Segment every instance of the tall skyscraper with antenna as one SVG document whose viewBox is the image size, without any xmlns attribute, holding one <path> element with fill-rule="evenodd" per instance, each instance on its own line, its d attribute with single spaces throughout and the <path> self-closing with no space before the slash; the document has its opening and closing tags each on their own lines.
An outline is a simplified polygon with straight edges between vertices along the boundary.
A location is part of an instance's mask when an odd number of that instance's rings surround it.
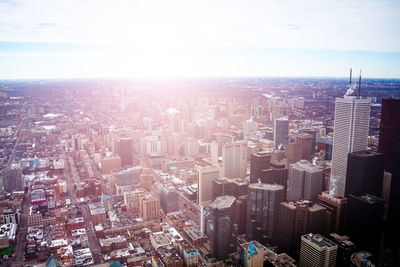
<svg viewBox="0 0 400 267">
<path fill-rule="evenodd" d="M 361 72 L 357 91 L 356 85 L 351 84 L 351 69 L 350 72 L 350 84 L 348 89 L 343 98 L 336 98 L 335 105 L 334 132 L 333 145 L 331 174 L 330 193 L 344 196 L 345 192 L 347 165 L 348 154 L 352 152 L 364 150 L 367 148 L 370 114 L 370 99 L 363 99 L 360 94 L 361 84 Z"/>
</svg>

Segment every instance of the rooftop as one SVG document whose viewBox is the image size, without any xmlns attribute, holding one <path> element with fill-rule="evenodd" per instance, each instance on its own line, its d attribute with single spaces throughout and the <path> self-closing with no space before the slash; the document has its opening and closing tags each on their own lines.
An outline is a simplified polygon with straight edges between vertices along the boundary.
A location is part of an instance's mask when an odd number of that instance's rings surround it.
<svg viewBox="0 0 400 267">
<path fill-rule="evenodd" d="M 336 246 L 333 242 L 326 238 L 318 234 L 314 234 L 310 233 L 310 234 L 303 235 L 302 238 L 304 238 L 308 240 L 321 248 L 327 247 L 328 248 Z"/>
<path fill-rule="evenodd" d="M 216 209 L 223 209 L 232 207 L 236 199 L 235 197 L 231 196 L 219 196 L 221 197 L 217 197 L 210 205 L 211 208 Z"/>
</svg>

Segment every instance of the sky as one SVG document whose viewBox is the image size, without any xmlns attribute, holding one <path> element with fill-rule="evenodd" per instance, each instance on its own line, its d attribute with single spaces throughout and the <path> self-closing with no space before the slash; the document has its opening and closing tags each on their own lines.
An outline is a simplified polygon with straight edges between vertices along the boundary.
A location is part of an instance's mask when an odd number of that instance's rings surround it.
<svg viewBox="0 0 400 267">
<path fill-rule="evenodd" d="M 0 0 L 0 79 L 63 78 L 144 77 L 183 77 L 264 76 L 268 77 L 299 76 L 347 77 L 350 66 L 355 70 L 361 69 L 365 78 L 400 78 L 400 1 L 341 0 L 331 1 L 305 1 L 285 0 L 273 1 L 251 0 L 242 1 L 230 0 L 169 1 L 87 0 L 34 0 Z"/>
</svg>

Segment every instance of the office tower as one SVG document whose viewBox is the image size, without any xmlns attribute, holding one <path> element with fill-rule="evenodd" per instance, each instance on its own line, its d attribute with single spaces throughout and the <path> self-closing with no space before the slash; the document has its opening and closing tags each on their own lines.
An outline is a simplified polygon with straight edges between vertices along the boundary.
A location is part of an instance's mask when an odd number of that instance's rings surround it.
<svg viewBox="0 0 400 267">
<path fill-rule="evenodd" d="M 384 200 L 372 195 L 367 194 L 359 196 L 348 195 L 348 213 L 346 227 L 346 232 L 357 245 L 359 249 L 366 250 L 373 253 L 376 257 L 379 249 L 380 237 L 383 222 Z"/>
<path fill-rule="evenodd" d="M 101 160 L 101 168 L 102 174 L 110 174 L 113 170 L 117 171 L 121 170 L 121 159 L 119 156 L 116 156 L 112 157 L 105 157 L 105 158 Z"/>
<path fill-rule="evenodd" d="M 384 170 L 384 155 L 380 153 L 366 150 L 362 151 L 354 152 L 348 154 L 348 162 L 347 166 L 346 179 L 345 196 L 350 194 L 355 195 L 360 195 L 364 193 L 375 195 L 380 197 L 382 194 L 382 190 Z"/>
<path fill-rule="evenodd" d="M 212 202 L 208 208 L 209 210 L 205 216 L 206 224 L 206 233 L 208 237 L 210 242 L 211 254 L 212 257 L 218 260 L 226 259 L 230 253 L 232 253 L 236 248 L 235 236 L 233 230 L 235 218 L 235 202 L 236 198 L 232 196 L 223 196 L 217 198 Z"/>
<path fill-rule="evenodd" d="M 312 147 L 313 145 L 313 136 L 310 134 L 305 133 L 301 133 L 296 136 L 296 143 L 298 143 L 300 144 L 301 152 L 301 159 L 305 159 L 309 161 L 313 160 L 312 159 L 313 151 Z"/>
<path fill-rule="evenodd" d="M 221 177 L 220 176 L 220 167 L 218 166 L 208 166 L 206 167 L 200 167 L 198 170 L 198 201 L 199 205 L 203 205 L 205 202 L 213 200 L 212 199 L 212 183 L 213 179 Z"/>
<path fill-rule="evenodd" d="M 212 200 L 214 200 L 218 197 L 226 195 L 235 196 L 234 190 L 234 186 L 232 182 L 228 178 L 224 177 L 220 178 L 213 179 L 212 184 Z"/>
<path fill-rule="evenodd" d="M 270 168 L 271 155 L 265 151 L 264 151 L 253 154 L 251 154 L 250 159 L 250 183 L 256 183 L 261 177 L 261 171 Z"/>
<path fill-rule="evenodd" d="M 277 228 L 277 241 L 279 249 L 292 255 L 298 255 L 301 236 L 311 232 L 325 234 L 326 232 L 326 208 L 307 200 L 301 200 L 294 202 L 281 202 L 279 208 L 279 212 Z"/>
<path fill-rule="evenodd" d="M 212 164 L 218 164 L 218 143 L 216 141 L 212 141 L 210 144 L 210 148 L 211 160 Z"/>
<path fill-rule="evenodd" d="M 246 176 L 247 168 L 247 142 L 241 141 L 230 143 L 225 143 L 222 148 L 222 158 L 223 176 L 230 178 L 239 178 L 237 177 L 243 178 Z"/>
<path fill-rule="evenodd" d="M 332 160 L 333 139 L 332 137 L 326 136 L 327 137 L 322 137 L 318 138 L 317 145 L 318 149 L 320 150 L 324 150 L 325 154 L 324 156 L 324 160 Z"/>
<path fill-rule="evenodd" d="M 23 191 L 24 189 L 24 179 L 22 175 L 22 171 L 20 165 L 18 164 L 12 164 L 11 166 L 3 170 L 3 180 L 4 190 L 8 192 L 17 191 Z"/>
<path fill-rule="evenodd" d="M 285 150 L 285 157 L 288 161 L 290 163 L 294 163 L 300 161 L 302 158 L 302 153 L 301 144 L 299 143 L 290 143 L 286 145 Z"/>
<path fill-rule="evenodd" d="M 348 236 L 342 236 L 335 233 L 331 233 L 327 238 L 334 242 L 338 247 L 337 254 L 337 261 L 336 266 L 351 266 L 351 258 L 352 254 L 356 252 L 357 246 L 356 248 L 356 244 L 353 243 Z"/>
<path fill-rule="evenodd" d="M 382 100 L 381 119 L 380 124 L 379 143 L 378 148 L 378 152 L 383 153 L 385 158 L 385 170 L 391 172 L 393 167 L 394 159 L 394 153 L 395 143 L 396 137 L 400 136 L 400 99 L 388 98 Z"/>
<path fill-rule="evenodd" d="M 120 141 L 119 151 L 119 155 L 121 159 L 121 162 L 122 166 L 128 166 L 133 164 L 133 145 L 132 138 L 121 138 Z"/>
<path fill-rule="evenodd" d="M 331 195 L 327 192 L 323 192 L 320 195 L 319 193 L 317 203 L 327 209 L 326 216 L 326 226 L 329 233 L 344 234 L 344 229 L 346 221 L 347 207 L 347 198 L 343 197 L 339 195 Z"/>
<path fill-rule="evenodd" d="M 291 164 L 289 169 L 288 190 L 288 200 L 303 200 L 301 199 L 316 201 L 318 194 L 322 192 L 323 178 L 323 171 L 319 168 L 304 159 L 298 162 Z"/>
<path fill-rule="evenodd" d="M 148 194 L 139 198 L 139 209 L 141 217 L 145 220 L 158 219 L 160 218 L 160 200 Z"/>
<path fill-rule="evenodd" d="M 280 145 L 284 145 L 288 144 L 289 125 L 289 121 L 287 117 L 283 117 L 275 119 L 274 124 L 274 146 L 277 147 Z"/>
<path fill-rule="evenodd" d="M 219 178 L 213 179 L 212 184 L 212 200 L 220 196 L 229 195 L 234 196 L 237 198 L 243 195 L 247 195 L 247 189 L 249 184 L 247 180 L 240 178 L 231 179 L 224 177 Z"/>
<path fill-rule="evenodd" d="M 280 185 L 272 184 L 255 183 L 249 185 L 248 189 L 247 212 L 247 227 L 246 234 L 250 240 L 256 240 L 264 244 L 276 238 L 276 226 L 278 219 L 278 215 L 279 203 L 284 201 L 284 187 Z"/>
<path fill-rule="evenodd" d="M 303 129 L 302 128 L 301 133 L 310 134 L 312 137 L 312 141 L 311 150 L 312 156 L 314 155 L 316 144 L 317 130 L 309 129 Z"/>
<path fill-rule="evenodd" d="M 257 129 L 257 122 L 256 122 L 251 119 L 252 120 L 246 120 L 243 124 L 244 139 L 247 140 L 251 139 L 256 137 Z"/>
<path fill-rule="evenodd" d="M 247 209 L 247 202 L 248 196 L 246 195 L 242 195 L 238 197 L 236 201 L 236 207 L 235 222 L 237 226 L 237 234 L 239 235 L 244 234 L 246 233 L 246 229 Z"/>
<path fill-rule="evenodd" d="M 355 95 L 355 90 L 351 86 L 344 97 L 345 98 L 336 98 L 335 104 L 334 131 L 333 146 L 331 175 L 330 192 L 344 196 L 345 192 L 346 176 L 348 153 L 364 150 L 367 148 L 370 114 L 370 99 L 363 99 L 360 97 Z"/>
<path fill-rule="evenodd" d="M 261 173 L 261 181 L 262 183 L 271 184 L 278 184 L 283 186 L 284 188 L 284 195 L 286 200 L 287 190 L 288 172 L 289 174 L 288 168 L 286 168 L 280 164 L 271 163 L 271 168 L 269 169 L 263 170 Z"/>
<path fill-rule="evenodd" d="M 264 246 L 259 243 L 260 242 L 254 241 L 250 241 L 252 242 L 245 243 L 240 245 L 241 256 L 241 260 L 244 267 L 256 267 L 263 266 L 264 260 L 264 252 L 265 254 Z"/>
<path fill-rule="evenodd" d="M 140 185 L 140 177 L 142 169 L 140 166 L 136 166 L 138 167 L 134 167 L 118 172 L 117 175 L 117 181 L 118 185 Z"/>
<path fill-rule="evenodd" d="M 154 177 L 153 178 L 152 170 L 150 169 L 143 169 L 143 173 L 141 174 L 140 175 L 140 179 L 141 187 L 147 189 L 149 192 L 152 185 L 153 185 L 153 181 Z"/>
<path fill-rule="evenodd" d="M 164 212 L 164 213 L 168 213 L 172 212 L 179 211 L 179 194 L 174 186 L 169 186 L 163 185 L 165 186 L 161 186 L 160 195 L 159 194 L 160 200 L 160 205 Z"/>
<path fill-rule="evenodd" d="M 302 236 L 301 238 L 300 259 L 300 267 L 336 267 L 337 251 L 337 245 L 333 242 L 319 234 L 314 234 L 310 233 Z"/>
<path fill-rule="evenodd" d="M 400 221 L 399 215 L 400 205 L 400 135 L 396 139 L 395 143 L 392 169 L 392 173 L 390 191 L 389 202 L 387 214 L 387 221 L 388 231 L 387 240 L 391 244 L 398 247 L 397 248 L 399 252 L 400 234 L 400 227 L 399 229 Z"/>
</svg>

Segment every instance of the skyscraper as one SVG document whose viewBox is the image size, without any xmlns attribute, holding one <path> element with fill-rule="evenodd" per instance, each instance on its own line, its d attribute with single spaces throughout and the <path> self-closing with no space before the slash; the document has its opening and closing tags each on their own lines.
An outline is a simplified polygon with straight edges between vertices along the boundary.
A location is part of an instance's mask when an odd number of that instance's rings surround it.
<svg viewBox="0 0 400 267">
<path fill-rule="evenodd" d="M 301 132 L 302 133 L 310 134 L 312 136 L 312 140 L 311 151 L 312 155 L 314 155 L 316 144 L 317 131 L 312 129 L 302 129 Z"/>
<path fill-rule="evenodd" d="M 313 151 L 313 136 L 310 134 L 304 133 L 302 133 L 296 136 L 296 143 L 299 143 L 301 148 L 301 159 L 305 159 L 309 161 L 313 160 L 312 159 Z"/>
<path fill-rule="evenodd" d="M 238 178 L 238 177 L 242 178 L 246 176 L 247 166 L 247 142 L 243 141 L 239 141 L 237 142 L 227 143 L 223 144 L 222 150 L 223 176 L 230 178 Z"/>
<path fill-rule="evenodd" d="M 381 197 L 382 193 L 382 189 L 384 170 L 384 156 L 380 153 L 366 150 L 368 151 L 361 151 L 349 153 L 348 157 L 348 161 L 346 179 L 345 196 L 350 195 L 348 194 L 359 195 L 366 193 Z"/>
<path fill-rule="evenodd" d="M 7 168 L 3 170 L 3 182 L 5 191 L 9 192 L 16 191 L 20 191 L 24 190 L 24 177 L 23 179 L 21 168 L 19 164 L 12 164 L 11 167 Z"/>
<path fill-rule="evenodd" d="M 218 166 L 208 166 L 206 167 L 200 167 L 198 170 L 198 201 L 199 205 L 203 205 L 205 202 L 213 200 L 212 199 L 212 183 L 213 179 L 221 177 L 220 176 L 220 167 Z"/>
<path fill-rule="evenodd" d="M 119 155 L 121 159 L 121 164 L 124 166 L 128 166 L 133 164 L 133 145 L 132 138 L 121 138 L 119 144 Z"/>
<path fill-rule="evenodd" d="M 254 154 L 251 154 L 250 159 L 250 183 L 255 183 L 261 178 L 262 174 L 262 170 L 268 169 L 270 168 L 271 154 L 264 151 L 263 152 L 259 152 Z"/>
<path fill-rule="evenodd" d="M 335 107 L 334 130 L 332 164 L 331 175 L 330 192 L 344 196 L 345 192 L 346 176 L 348 153 L 364 150 L 367 148 L 369 126 L 370 114 L 370 99 L 364 99 L 356 95 L 354 87 L 350 86 L 350 87 L 343 98 L 336 98 Z"/>
<path fill-rule="evenodd" d="M 298 255 L 300 244 L 300 239 L 302 235 L 310 232 L 324 234 L 326 233 L 326 208 L 307 200 L 301 200 L 294 202 L 284 202 L 280 203 L 277 230 L 277 241 L 280 250 L 288 253 L 293 256 Z"/>
<path fill-rule="evenodd" d="M 278 214 L 279 204 L 284 201 L 284 187 L 280 185 L 272 184 L 255 183 L 249 185 L 248 191 L 247 212 L 247 228 L 246 232 L 249 239 L 258 241 L 265 244 L 271 240 L 274 240 L 276 236 L 276 226 L 278 219 Z"/>
<path fill-rule="evenodd" d="M 206 233 L 210 241 L 211 256 L 219 260 L 226 259 L 230 253 L 236 249 L 235 235 L 234 237 L 233 225 L 235 220 L 235 202 L 236 198 L 232 196 L 222 196 L 217 198 L 212 202 L 208 208 L 209 209 L 206 215 Z"/>
<path fill-rule="evenodd" d="M 298 162 L 291 164 L 289 169 L 288 196 L 288 200 L 293 201 L 305 199 L 306 200 L 311 200 L 315 202 L 317 199 L 317 195 L 322 192 L 323 180 L 323 171 L 316 166 L 305 160 L 302 160 Z"/>
<path fill-rule="evenodd" d="M 367 194 L 358 196 L 350 195 L 348 197 L 348 212 L 349 216 L 347 216 L 346 231 L 348 236 L 357 244 L 359 249 L 363 249 L 373 253 L 376 257 L 379 249 L 381 231 L 383 224 L 384 200 L 375 196 Z"/>
<path fill-rule="evenodd" d="M 382 105 L 380 126 L 379 139 L 378 151 L 384 154 L 385 160 L 385 170 L 392 172 L 395 143 L 396 136 L 400 136 L 400 99 L 388 98 L 386 99 L 382 99 Z"/>
<path fill-rule="evenodd" d="M 322 192 L 318 197 L 317 203 L 327 209 L 326 227 L 327 227 L 329 233 L 333 233 L 344 234 L 344 228 L 346 220 L 347 206 L 347 198 L 337 195 L 331 195 L 327 192 Z"/>
<path fill-rule="evenodd" d="M 300 261 L 300 267 L 336 267 L 337 250 L 338 246 L 330 240 L 318 234 L 314 234 L 310 233 L 302 236 L 301 238 Z"/>
<path fill-rule="evenodd" d="M 288 118 L 284 117 L 279 118 L 275 119 L 274 124 L 274 146 L 277 147 L 280 145 L 284 145 L 288 144 L 289 125 L 289 121 Z"/>
</svg>

